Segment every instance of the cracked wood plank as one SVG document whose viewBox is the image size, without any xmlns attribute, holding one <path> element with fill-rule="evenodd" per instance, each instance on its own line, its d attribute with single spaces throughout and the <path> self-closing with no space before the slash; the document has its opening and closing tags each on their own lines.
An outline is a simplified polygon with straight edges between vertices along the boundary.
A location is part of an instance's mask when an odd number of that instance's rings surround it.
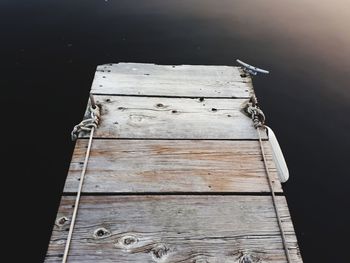
<svg viewBox="0 0 350 263">
<path fill-rule="evenodd" d="M 101 107 L 101 122 L 94 135 L 95 137 L 104 138 L 137 138 L 141 139 L 145 138 L 162 139 L 226 139 L 245 140 L 258 139 L 257 131 L 253 126 L 253 122 L 244 112 L 244 108 L 249 99 L 201 99 L 179 98 L 167 98 L 115 96 L 95 96 L 95 100 Z M 88 134 L 81 134 L 80 137 L 88 138 Z M 265 139 L 267 135 L 262 135 Z"/>
<path fill-rule="evenodd" d="M 176 66 L 134 63 L 121 63 L 117 64 L 107 64 L 98 66 L 95 75 L 92 87 L 91 92 L 97 94 L 129 95 L 150 96 L 171 96 L 194 97 L 215 97 L 238 98 L 249 98 L 253 93 L 252 82 L 250 77 L 245 75 L 239 67 L 225 66 L 214 66 L 180 65 Z"/>
<path fill-rule="evenodd" d="M 82 196 L 68 260 L 70 262 L 158 262 L 171 263 L 182 262 L 206 262 L 210 263 L 249 262 L 281 263 L 286 261 L 278 225 L 270 196 L 182 196 L 177 195 L 151 196 L 147 195 L 137 196 Z M 62 198 L 61 204 L 45 262 L 61 262 L 74 200 L 73 196 L 67 196 Z M 293 262 L 302 262 L 285 198 L 278 195 L 277 200 L 287 240 L 288 246 Z M 62 220 L 63 224 L 59 223 L 61 217 L 67 217 L 68 221 Z"/>
<path fill-rule="evenodd" d="M 93 141 L 90 157 L 83 188 L 83 193 L 110 193 L 151 192 L 270 192 L 260 148 L 258 141 L 216 141 L 158 140 L 107 140 L 99 139 Z M 88 140 L 79 139 L 76 144 L 67 179 L 64 192 L 77 192 L 80 175 L 84 160 Z M 281 186 L 279 182 L 273 160 L 269 142 L 264 142 L 264 146 L 268 160 L 269 168 L 274 179 L 274 188 L 276 192 L 282 192 Z"/>
</svg>

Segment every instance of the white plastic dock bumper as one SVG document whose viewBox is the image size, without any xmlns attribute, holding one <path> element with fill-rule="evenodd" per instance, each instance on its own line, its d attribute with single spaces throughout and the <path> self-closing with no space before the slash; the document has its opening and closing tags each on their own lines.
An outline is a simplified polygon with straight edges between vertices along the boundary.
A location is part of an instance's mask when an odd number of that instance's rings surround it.
<svg viewBox="0 0 350 263">
<path fill-rule="evenodd" d="M 289 178 L 289 171 L 283 154 L 277 139 L 274 133 L 270 127 L 266 126 L 265 127 L 267 128 L 269 141 L 271 145 L 273 156 L 279 178 L 281 183 L 282 183 L 286 182 Z"/>
</svg>

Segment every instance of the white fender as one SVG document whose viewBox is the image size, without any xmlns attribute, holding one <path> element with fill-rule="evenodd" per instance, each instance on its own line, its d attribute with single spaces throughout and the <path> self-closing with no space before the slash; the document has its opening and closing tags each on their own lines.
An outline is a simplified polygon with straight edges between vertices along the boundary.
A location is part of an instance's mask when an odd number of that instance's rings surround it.
<svg viewBox="0 0 350 263">
<path fill-rule="evenodd" d="M 289 171 L 285 160 L 282 151 L 275 135 L 271 128 L 267 126 L 265 126 L 267 129 L 269 141 L 271 145 L 272 151 L 273 159 L 275 163 L 280 182 L 282 183 L 286 182 L 289 178 Z"/>
</svg>

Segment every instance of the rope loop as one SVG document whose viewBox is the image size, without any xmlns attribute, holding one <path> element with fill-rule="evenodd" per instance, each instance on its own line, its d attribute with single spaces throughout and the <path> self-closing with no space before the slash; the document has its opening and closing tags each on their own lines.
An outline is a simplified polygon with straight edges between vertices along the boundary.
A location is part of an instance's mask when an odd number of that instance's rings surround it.
<svg viewBox="0 0 350 263">
<path fill-rule="evenodd" d="M 97 105 L 94 106 L 96 107 L 90 106 L 88 109 L 90 117 L 85 119 L 78 124 L 74 126 L 74 127 L 71 133 L 71 137 L 72 141 L 75 141 L 78 137 L 81 131 L 82 132 L 91 132 L 92 128 L 94 128 L 96 129 L 100 121 L 101 114 L 100 111 L 100 107 Z"/>
<path fill-rule="evenodd" d="M 254 96 L 252 96 L 246 106 L 245 110 L 248 115 L 252 118 L 253 122 L 255 128 L 264 127 L 265 121 L 265 115 L 258 105 L 257 98 Z"/>
</svg>

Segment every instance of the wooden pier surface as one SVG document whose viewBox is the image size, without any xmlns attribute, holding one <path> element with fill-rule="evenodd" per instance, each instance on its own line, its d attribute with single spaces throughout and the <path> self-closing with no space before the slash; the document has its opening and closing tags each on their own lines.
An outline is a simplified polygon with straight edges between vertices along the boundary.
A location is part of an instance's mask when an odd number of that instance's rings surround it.
<svg viewBox="0 0 350 263">
<path fill-rule="evenodd" d="M 282 242 L 281 235 L 271 197 L 257 133 L 250 118 L 244 114 L 243 108 L 254 93 L 250 77 L 245 75 L 239 67 L 217 66 L 162 66 L 151 64 L 119 63 L 98 66 L 91 90 L 97 103 L 101 108 L 101 122 L 95 132 L 67 262 L 171 262 L 214 263 L 287 262 Z M 81 172 L 87 148 L 89 134 L 80 134 L 76 144 L 45 262 L 61 262 L 68 233 Z M 277 202 L 292 262 L 302 262 L 287 204 L 277 174 L 267 136 L 263 134 L 263 140 L 269 169 L 273 178 L 274 191 L 278 193 Z"/>
</svg>

